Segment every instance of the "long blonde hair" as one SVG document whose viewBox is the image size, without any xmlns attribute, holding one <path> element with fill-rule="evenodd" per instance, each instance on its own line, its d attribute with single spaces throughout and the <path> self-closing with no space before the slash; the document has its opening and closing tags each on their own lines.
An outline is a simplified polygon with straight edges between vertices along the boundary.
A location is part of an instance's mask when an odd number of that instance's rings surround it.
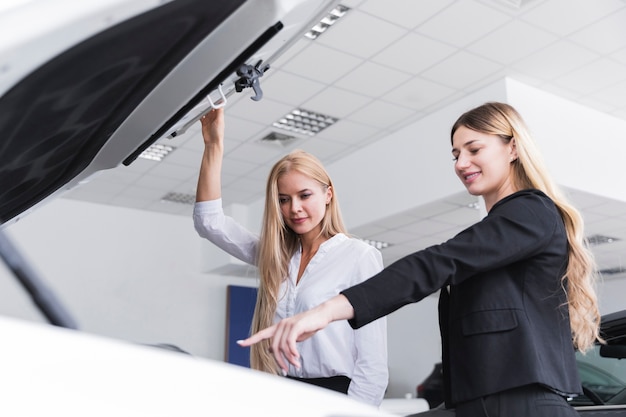
<svg viewBox="0 0 626 417">
<path fill-rule="evenodd" d="M 453 126 L 451 136 L 461 126 L 480 132 L 499 136 L 507 145 L 513 139 L 518 158 L 513 163 L 513 171 L 514 185 L 517 190 L 532 188 L 542 191 L 553 200 L 563 219 L 567 234 L 569 258 L 567 269 L 561 281 L 567 293 L 570 322 L 574 346 L 584 352 L 594 344 L 596 340 L 602 340 L 599 334 L 600 316 L 595 289 L 597 270 L 594 259 L 584 236 L 584 225 L 582 217 L 578 210 L 570 204 L 555 183 L 551 180 L 540 154 L 522 117 L 512 106 L 502 103 L 490 102 L 462 114 Z"/>
<path fill-rule="evenodd" d="M 340 233 L 347 233 L 343 221 L 340 210 L 336 191 L 328 174 L 321 163 L 315 156 L 300 150 L 294 150 L 276 163 L 271 170 L 267 180 L 265 205 L 259 246 L 258 263 L 260 282 L 251 329 L 254 333 L 273 324 L 279 296 L 279 291 L 281 283 L 288 278 L 288 268 L 291 257 L 298 250 L 300 243 L 299 236 L 285 224 L 279 205 L 278 180 L 288 172 L 296 171 L 318 182 L 323 190 L 332 188 L 332 197 L 326 209 L 324 217 L 321 222 L 321 235 L 328 238 Z M 278 370 L 273 356 L 269 351 L 269 340 L 255 344 L 251 348 L 250 359 L 252 368 L 275 374 Z"/>
</svg>

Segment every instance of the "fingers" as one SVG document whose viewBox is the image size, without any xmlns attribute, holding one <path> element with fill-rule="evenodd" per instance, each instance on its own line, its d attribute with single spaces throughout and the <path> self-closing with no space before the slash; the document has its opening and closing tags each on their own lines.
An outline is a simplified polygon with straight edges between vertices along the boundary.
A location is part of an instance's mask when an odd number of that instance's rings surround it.
<svg viewBox="0 0 626 417">
<path fill-rule="evenodd" d="M 288 365 L 285 359 L 297 368 L 300 368 L 299 353 L 296 347 L 295 340 L 296 335 L 293 333 L 293 329 L 289 320 L 282 320 L 276 327 L 272 341 L 271 350 L 279 367 L 286 372 L 288 371 Z M 293 347 L 290 342 L 293 338 Z"/>
<path fill-rule="evenodd" d="M 240 346 L 247 347 L 267 339 L 271 339 L 271 345 L 269 350 L 273 355 L 279 367 L 286 373 L 288 370 L 288 362 L 299 368 L 300 366 L 299 357 L 299 353 L 297 349 L 296 342 L 297 334 L 293 332 L 291 327 L 287 325 L 288 321 L 286 320 L 276 325 L 274 325 L 258 332 L 246 339 L 237 341 Z"/>
<path fill-rule="evenodd" d="M 236 343 L 243 347 L 247 347 L 266 339 L 271 338 L 274 334 L 276 327 L 276 325 L 269 327 L 264 329 L 254 334 L 248 338 L 243 340 L 238 340 Z"/>
</svg>

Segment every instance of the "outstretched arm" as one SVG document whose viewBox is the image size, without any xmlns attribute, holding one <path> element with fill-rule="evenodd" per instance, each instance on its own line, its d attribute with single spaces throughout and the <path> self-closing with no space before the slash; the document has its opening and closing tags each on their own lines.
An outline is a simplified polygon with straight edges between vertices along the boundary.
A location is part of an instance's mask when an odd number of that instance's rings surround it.
<svg viewBox="0 0 626 417">
<path fill-rule="evenodd" d="M 276 324 L 260 331 L 245 340 L 238 341 L 239 345 L 246 347 L 267 339 L 271 339 L 271 346 L 272 352 L 279 366 L 287 373 L 288 367 L 285 359 L 295 366 L 300 368 L 299 355 L 296 347 L 296 343 L 307 339 L 314 335 L 317 331 L 321 330 L 334 321 L 350 319 L 354 316 L 354 310 L 346 297 L 340 294 L 312 309 L 282 320 Z"/>
<path fill-rule="evenodd" d="M 221 198 L 221 174 L 224 149 L 224 112 L 222 107 L 218 109 L 214 109 L 201 118 L 202 132 L 205 148 L 202 158 L 197 188 L 196 197 L 196 202 L 214 200 Z"/>
</svg>

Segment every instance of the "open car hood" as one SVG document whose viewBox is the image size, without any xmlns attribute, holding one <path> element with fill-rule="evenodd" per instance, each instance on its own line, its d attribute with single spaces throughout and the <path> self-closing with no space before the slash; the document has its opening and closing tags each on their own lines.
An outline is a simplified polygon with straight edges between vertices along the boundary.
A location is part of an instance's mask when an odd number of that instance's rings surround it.
<svg viewBox="0 0 626 417">
<path fill-rule="evenodd" d="M 9 224 L 48 199 L 75 187 L 98 171 L 132 163 L 141 152 L 161 138 L 176 136 L 228 95 L 246 88 L 252 88 L 255 100 L 261 99 L 260 81 L 263 73 L 274 60 L 335 5 L 337 1 L 319 0 L 234 0 L 214 2 L 199 0 L 99 0 L 95 2 L 80 0 L 32 0 L 13 6 L 0 6 L 0 128 L 3 133 L 0 146 L 0 227 Z"/>
</svg>

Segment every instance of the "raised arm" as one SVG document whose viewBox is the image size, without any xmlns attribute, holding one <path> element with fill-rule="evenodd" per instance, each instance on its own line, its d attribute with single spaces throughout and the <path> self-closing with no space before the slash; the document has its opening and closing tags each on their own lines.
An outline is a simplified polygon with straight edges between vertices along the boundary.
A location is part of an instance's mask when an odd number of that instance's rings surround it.
<svg viewBox="0 0 626 417">
<path fill-rule="evenodd" d="M 205 145 L 205 149 L 202 158 L 196 194 L 196 202 L 214 200 L 221 198 L 221 174 L 224 149 L 224 113 L 223 108 L 211 110 L 209 113 L 201 118 L 202 132 Z"/>
<path fill-rule="evenodd" d="M 271 348 L 276 361 L 284 372 L 288 372 L 288 366 L 285 359 L 295 366 L 300 367 L 298 350 L 295 343 L 308 339 L 318 331 L 323 329 L 329 324 L 334 321 L 350 319 L 354 316 L 354 310 L 346 297 L 340 294 L 312 309 L 282 320 L 276 324 L 260 331 L 245 340 L 238 341 L 239 345 L 246 347 L 267 339 L 271 339 Z"/>
</svg>

